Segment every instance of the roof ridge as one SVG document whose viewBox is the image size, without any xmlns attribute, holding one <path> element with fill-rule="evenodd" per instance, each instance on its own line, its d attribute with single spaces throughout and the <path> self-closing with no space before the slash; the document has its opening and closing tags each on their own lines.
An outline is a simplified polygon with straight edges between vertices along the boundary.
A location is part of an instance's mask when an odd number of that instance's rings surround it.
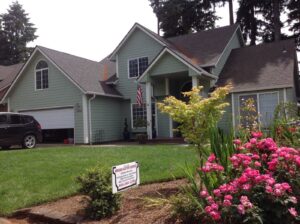
<svg viewBox="0 0 300 224">
<path fill-rule="evenodd" d="M 196 32 L 192 33 L 184 34 L 180 35 L 167 38 L 163 38 L 168 41 L 172 41 L 172 39 L 175 39 L 183 37 L 188 36 L 196 35 L 202 33 L 206 33 L 215 31 L 228 28 L 234 27 L 238 27 L 239 25 L 240 24 L 236 23 L 232 25 L 223 26 L 210 29 L 204 30 L 200 30 Z"/>
<path fill-rule="evenodd" d="M 43 50 L 43 48 L 47 50 L 54 51 L 58 53 L 61 53 L 72 57 L 76 57 L 76 58 L 88 61 L 95 63 L 97 63 L 99 62 L 89 59 L 79 56 L 68 53 L 61 51 L 53 49 L 39 45 L 36 45 L 36 47 L 37 47 L 42 50 Z"/>
</svg>

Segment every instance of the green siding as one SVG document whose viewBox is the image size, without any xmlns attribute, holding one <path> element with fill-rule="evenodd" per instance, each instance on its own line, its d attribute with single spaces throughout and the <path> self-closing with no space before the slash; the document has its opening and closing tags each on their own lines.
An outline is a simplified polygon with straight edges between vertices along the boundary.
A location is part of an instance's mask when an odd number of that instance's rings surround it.
<svg viewBox="0 0 300 224">
<path fill-rule="evenodd" d="M 10 101 L 10 105 L 11 111 L 16 112 L 22 110 L 29 110 L 45 108 L 58 107 L 72 106 L 77 105 L 82 108 L 82 92 L 73 84 L 53 65 L 45 58 L 39 53 L 37 53 L 32 60 L 8 96 Z M 48 73 L 49 87 L 48 89 L 40 90 L 35 91 L 35 67 L 39 60 L 44 60 L 48 63 L 49 69 Z M 76 143 L 83 143 L 83 119 L 82 110 L 79 110 L 75 112 L 75 139 Z"/>
<path fill-rule="evenodd" d="M 228 106 L 223 110 L 225 111 L 221 119 L 218 124 L 218 127 L 225 131 L 225 132 L 229 132 L 232 127 L 232 111 L 231 100 L 231 96 L 228 96 L 226 100 L 229 104 L 229 106 Z"/>
<path fill-rule="evenodd" d="M 111 98 L 105 97 L 97 97 L 91 101 L 91 110 L 92 132 L 92 142 L 95 143 L 118 140 L 122 139 L 122 133 L 124 126 L 124 120 L 122 114 L 122 101 L 118 99 Z"/>
<path fill-rule="evenodd" d="M 136 96 L 136 92 L 137 86 L 136 79 L 128 79 L 128 60 L 130 59 L 147 56 L 150 63 L 159 53 L 162 50 L 163 46 L 142 31 L 136 29 L 119 51 L 117 54 L 118 62 L 118 68 L 119 82 L 117 88 L 126 98 L 131 99 L 132 102 L 135 102 Z M 143 84 L 143 91 L 145 94 L 145 87 Z"/>
<path fill-rule="evenodd" d="M 286 91 L 287 101 L 296 102 L 297 102 L 296 94 L 295 89 L 296 88 L 287 88 Z"/>
<path fill-rule="evenodd" d="M 187 71 L 188 69 L 186 65 L 185 65 L 169 53 L 165 53 L 159 60 L 151 69 L 149 72 L 151 76 L 155 76 L 159 75 L 175 73 Z"/>
<path fill-rule="evenodd" d="M 215 68 L 213 68 L 212 73 L 213 74 L 219 76 L 219 75 L 223 68 L 230 54 L 232 49 L 238 48 L 242 46 L 240 38 L 238 33 L 240 31 L 238 31 L 236 32 L 235 32 L 232 38 L 226 47 L 223 53 L 223 54 L 219 60 Z"/>
</svg>

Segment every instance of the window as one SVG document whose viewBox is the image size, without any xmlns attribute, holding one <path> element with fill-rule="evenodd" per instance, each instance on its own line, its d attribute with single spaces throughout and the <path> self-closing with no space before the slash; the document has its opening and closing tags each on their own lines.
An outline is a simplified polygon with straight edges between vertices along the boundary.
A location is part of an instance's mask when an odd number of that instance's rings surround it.
<svg viewBox="0 0 300 224">
<path fill-rule="evenodd" d="M 259 121 L 261 126 L 261 127 L 266 128 L 270 127 L 271 124 L 274 117 L 274 111 L 279 102 L 278 96 L 278 92 L 273 92 L 269 93 L 263 93 L 244 95 L 239 96 L 239 101 L 240 119 L 241 117 L 240 124 L 244 127 L 250 126 L 249 125 L 249 117 L 253 116 L 257 117 L 257 121 Z M 242 108 L 244 106 L 246 101 L 250 98 L 254 100 L 253 105 L 255 110 L 249 112 L 249 111 L 245 112 Z"/>
<path fill-rule="evenodd" d="M 7 124 L 7 116 L 5 115 L 0 115 L 0 124 Z"/>
<path fill-rule="evenodd" d="M 10 123 L 13 124 L 20 124 L 21 122 L 21 117 L 18 115 L 11 115 L 10 118 Z"/>
<path fill-rule="evenodd" d="M 133 104 L 131 105 L 132 109 L 132 128 L 143 128 L 147 127 L 147 119 L 146 104 L 142 104 L 140 107 L 138 104 Z M 156 104 L 152 103 L 152 108 L 151 106 L 152 112 L 152 121 L 154 122 L 156 118 L 156 110 L 155 105 Z"/>
<path fill-rule="evenodd" d="M 22 123 L 25 124 L 32 123 L 33 122 L 33 118 L 29 116 L 22 116 Z"/>
<path fill-rule="evenodd" d="M 38 90 L 45 89 L 49 87 L 48 78 L 48 65 L 45 61 L 41 61 L 37 64 L 36 69 L 36 74 L 35 72 L 36 77 L 36 89 Z"/>
<path fill-rule="evenodd" d="M 254 95 L 244 95 L 239 97 L 240 113 L 240 123 L 243 128 L 251 128 L 253 120 L 257 120 L 255 121 L 258 122 L 258 111 L 257 100 L 257 96 L 256 94 Z M 249 108 L 249 104 L 250 105 L 252 104 L 253 108 Z"/>
<path fill-rule="evenodd" d="M 133 59 L 129 60 L 129 78 L 134 78 L 138 77 L 147 69 L 148 65 L 148 57 L 140 57 L 142 58 Z"/>
</svg>

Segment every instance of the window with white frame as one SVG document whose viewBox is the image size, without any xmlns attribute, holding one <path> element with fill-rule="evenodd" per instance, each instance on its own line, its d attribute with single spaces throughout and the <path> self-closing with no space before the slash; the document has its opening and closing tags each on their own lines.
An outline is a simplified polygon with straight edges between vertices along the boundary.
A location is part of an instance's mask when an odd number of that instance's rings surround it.
<svg viewBox="0 0 300 224">
<path fill-rule="evenodd" d="M 42 60 L 41 62 L 40 60 L 36 66 L 35 72 L 36 90 L 48 89 L 47 88 L 49 87 L 48 76 L 48 64 L 44 61 Z"/>
<path fill-rule="evenodd" d="M 142 58 L 130 59 L 128 65 L 129 78 L 134 78 L 138 77 L 147 69 L 148 65 L 148 57 L 140 57 Z"/>
<path fill-rule="evenodd" d="M 146 105 L 145 103 L 141 105 L 141 106 L 136 103 L 132 103 L 134 104 L 131 104 L 132 120 L 132 128 L 146 128 L 147 126 L 147 116 Z M 153 122 L 156 118 L 156 112 L 155 103 L 152 103 L 152 116 Z"/>
<path fill-rule="evenodd" d="M 245 95 L 240 95 L 239 98 L 239 106 L 240 120 L 240 124 L 244 127 L 249 127 L 249 121 L 252 116 L 252 118 L 256 117 L 257 122 L 259 122 L 262 128 L 269 128 L 272 123 L 274 116 L 274 112 L 276 108 L 276 107 L 279 103 L 279 97 L 278 92 L 269 92 L 265 93 L 261 93 Z M 246 106 L 246 101 L 251 98 L 253 103 L 252 108 L 249 108 L 251 109 L 246 111 L 242 109 Z"/>
</svg>

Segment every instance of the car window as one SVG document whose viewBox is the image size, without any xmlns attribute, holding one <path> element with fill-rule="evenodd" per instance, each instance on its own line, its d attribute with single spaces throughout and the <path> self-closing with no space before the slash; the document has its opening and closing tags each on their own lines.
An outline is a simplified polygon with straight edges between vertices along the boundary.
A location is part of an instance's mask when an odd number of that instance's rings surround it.
<svg viewBox="0 0 300 224">
<path fill-rule="evenodd" d="M 6 124 L 7 122 L 7 116 L 5 115 L 0 115 L 0 124 Z"/>
<path fill-rule="evenodd" d="M 25 124 L 32 123 L 33 122 L 33 118 L 29 116 L 22 116 L 22 123 Z"/>
<path fill-rule="evenodd" d="M 13 124 L 20 124 L 21 122 L 21 117 L 18 115 L 11 115 L 10 118 L 10 123 Z"/>
</svg>

